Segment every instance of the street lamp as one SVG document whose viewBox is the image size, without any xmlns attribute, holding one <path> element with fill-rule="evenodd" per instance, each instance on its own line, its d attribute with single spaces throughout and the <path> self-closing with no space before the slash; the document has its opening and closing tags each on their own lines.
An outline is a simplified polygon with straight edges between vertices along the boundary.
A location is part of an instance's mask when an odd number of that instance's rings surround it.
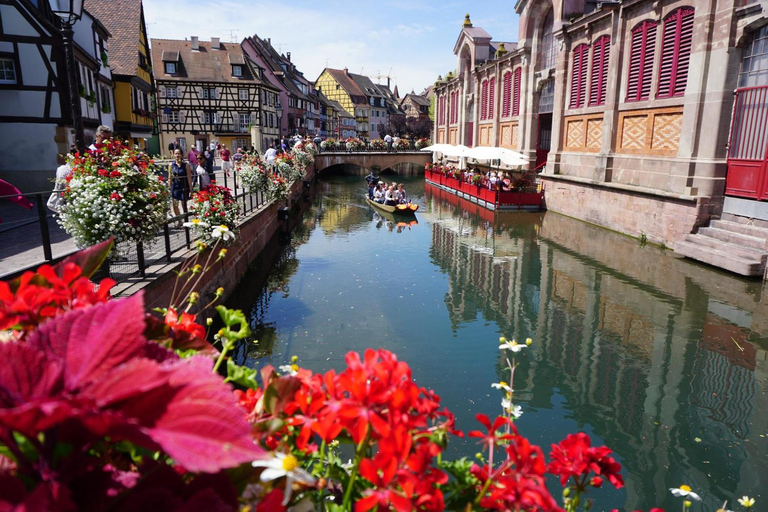
<svg viewBox="0 0 768 512">
<path fill-rule="evenodd" d="M 83 151 L 86 147 L 84 133 L 79 92 L 79 85 L 74 54 L 73 31 L 73 24 L 81 18 L 83 9 L 83 0 L 49 0 L 51 11 L 61 19 L 62 24 L 61 31 L 63 39 L 65 54 L 65 62 L 69 84 L 70 104 L 75 134 L 75 142 L 79 151 Z"/>
</svg>

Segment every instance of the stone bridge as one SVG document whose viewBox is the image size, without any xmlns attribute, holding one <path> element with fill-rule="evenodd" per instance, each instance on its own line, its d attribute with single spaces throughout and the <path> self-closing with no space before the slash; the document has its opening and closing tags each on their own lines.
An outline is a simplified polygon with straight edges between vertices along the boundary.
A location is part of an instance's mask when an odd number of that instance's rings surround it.
<svg viewBox="0 0 768 512">
<path fill-rule="evenodd" d="M 323 152 L 315 156 L 315 168 L 317 172 L 321 172 L 326 169 L 340 165 L 354 165 L 369 170 L 376 166 L 382 171 L 388 169 L 396 170 L 396 168 L 402 164 L 412 164 L 423 167 L 426 163 L 432 162 L 432 153 L 428 152 L 414 151 L 386 152 L 388 151 L 376 152 L 343 152 Z"/>
</svg>

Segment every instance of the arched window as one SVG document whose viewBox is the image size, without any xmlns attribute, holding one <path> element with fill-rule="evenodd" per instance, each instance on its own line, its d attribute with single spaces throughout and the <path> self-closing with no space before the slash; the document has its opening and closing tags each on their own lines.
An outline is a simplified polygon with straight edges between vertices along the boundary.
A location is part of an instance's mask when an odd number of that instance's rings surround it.
<svg viewBox="0 0 768 512">
<path fill-rule="evenodd" d="M 768 24 L 751 35 L 751 39 L 744 48 L 740 73 L 738 81 L 738 87 L 751 87 L 768 85 Z"/>
<path fill-rule="evenodd" d="M 512 73 L 508 70 L 503 76 L 502 104 L 502 110 L 501 117 L 509 117 L 511 112 L 512 81 Z"/>
<path fill-rule="evenodd" d="M 593 46 L 591 74 L 590 95 L 589 106 L 597 106 L 605 104 L 610 50 L 610 36 L 605 35 L 598 38 Z"/>
<path fill-rule="evenodd" d="M 495 101 L 495 81 L 496 83 L 495 77 L 491 77 L 489 85 L 489 91 L 488 98 L 489 96 L 487 119 L 494 119 Z"/>
<path fill-rule="evenodd" d="M 684 95 L 687 82 L 692 40 L 694 13 L 694 8 L 684 7 L 673 12 L 664 19 L 664 30 L 658 86 L 657 98 L 666 98 Z"/>
<path fill-rule="evenodd" d="M 483 80 L 481 86 L 481 95 L 480 112 L 480 116 L 481 120 L 487 119 L 488 94 L 488 80 Z"/>
<path fill-rule="evenodd" d="M 628 87 L 626 101 L 635 101 L 646 100 L 650 97 L 652 74 L 652 67 L 654 58 L 656 34 L 656 21 L 643 21 L 632 30 Z"/>
<path fill-rule="evenodd" d="M 438 114 L 439 125 L 444 125 L 445 123 L 445 95 L 441 95 L 439 99 L 439 103 L 438 108 L 439 111 Z"/>
<path fill-rule="evenodd" d="M 588 52 L 589 46 L 586 44 L 579 44 L 573 51 L 573 58 L 571 82 L 570 108 L 582 108 L 585 103 L 587 80 L 587 68 Z"/>
<path fill-rule="evenodd" d="M 513 90 L 512 113 L 513 116 L 519 116 L 520 96 L 521 76 L 522 68 L 518 68 L 514 71 L 513 84 Z"/>
<path fill-rule="evenodd" d="M 553 28 L 554 24 L 554 13 L 553 9 L 550 9 L 543 23 L 539 49 L 539 69 L 547 69 L 555 67 L 556 53 L 556 48 L 554 42 Z"/>
</svg>

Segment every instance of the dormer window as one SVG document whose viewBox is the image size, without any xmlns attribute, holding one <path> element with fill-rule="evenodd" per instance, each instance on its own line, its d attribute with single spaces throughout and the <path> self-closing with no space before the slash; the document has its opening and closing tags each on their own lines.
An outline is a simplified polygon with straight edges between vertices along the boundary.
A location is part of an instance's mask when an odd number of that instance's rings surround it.
<svg viewBox="0 0 768 512">
<path fill-rule="evenodd" d="M 233 65 L 232 68 L 232 75 L 236 77 L 241 77 L 243 73 L 241 65 Z"/>
<path fill-rule="evenodd" d="M 174 62 L 165 62 L 165 73 L 168 74 L 176 74 L 177 70 L 177 64 Z"/>
<path fill-rule="evenodd" d="M 178 51 L 171 51 L 163 50 L 161 57 L 162 62 L 163 60 L 165 74 L 173 75 L 179 73 L 179 67 L 180 55 Z"/>
</svg>

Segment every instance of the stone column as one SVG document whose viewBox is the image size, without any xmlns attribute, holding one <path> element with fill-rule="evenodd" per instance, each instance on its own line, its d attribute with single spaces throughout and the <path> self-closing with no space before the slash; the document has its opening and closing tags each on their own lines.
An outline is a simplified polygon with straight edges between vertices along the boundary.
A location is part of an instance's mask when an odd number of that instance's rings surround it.
<svg viewBox="0 0 768 512">
<path fill-rule="evenodd" d="M 552 121 L 551 142 L 547 165 L 548 170 L 551 169 L 553 174 L 560 174 L 560 167 L 563 133 L 562 133 L 568 83 L 569 83 L 568 66 L 570 51 L 570 39 L 563 30 L 555 34 L 554 43 L 558 48 L 554 74 L 555 86 L 555 90 L 552 117 Z"/>
<path fill-rule="evenodd" d="M 522 69 L 521 80 L 519 126 L 519 150 L 527 157 L 528 157 L 532 167 L 536 159 L 536 147 L 538 123 L 536 118 L 538 110 L 537 102 L 539 95 L 537 92 L 537 82 L 535 74 L 535 61 L 529 49 L 521 60 L 521 67 Z"/>
<path fill-rule="evenodd" d="M 607 86 L 604 110 L 602 139 L 600 152 L 596 157 L 593 179 L 597 181 L 606 182 L 612 181 L 612 175 L 618 117 L 618 107 L 621 100 L 623 76 L 625 72 L 624 62 L 625 58 L 625 44 L 627 40 L 627 24 L 622 14 L 623 8 L 613 11 Z M 626 54 L 628 58 L 628 48 Z"/>
</svg>

